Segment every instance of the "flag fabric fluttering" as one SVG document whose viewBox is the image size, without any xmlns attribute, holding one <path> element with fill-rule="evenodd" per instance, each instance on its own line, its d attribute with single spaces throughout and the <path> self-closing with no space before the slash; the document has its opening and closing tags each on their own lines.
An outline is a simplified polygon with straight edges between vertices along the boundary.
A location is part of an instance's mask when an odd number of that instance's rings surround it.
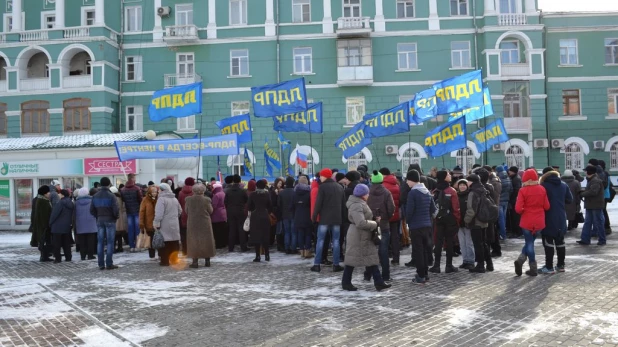
<svg viewBox="0 0 618 347">
<path fill-rule="evenodd" d="M 299 147 L 297 144 L 296 151 L 296 162 L 301 168 L 306 169 L 308 166 L 308 160 L 307 155 L 304 154 L 299 151 Z"/>
<path fill-rule="evenodd" d="M 252 167 L 251 160 L 249 156 L 247 148 L 245 146 L 244 153 L 244 167 L 245 175 L 252 176 Z"/>
<path fill-rule="evenodd" d="M 285 138 L 281 132 L 278 132 L 278 141 L 283 151 L 284 151 L 290 147 L 291 141 L 290 141 L 286 139 Z"/>
</svg>

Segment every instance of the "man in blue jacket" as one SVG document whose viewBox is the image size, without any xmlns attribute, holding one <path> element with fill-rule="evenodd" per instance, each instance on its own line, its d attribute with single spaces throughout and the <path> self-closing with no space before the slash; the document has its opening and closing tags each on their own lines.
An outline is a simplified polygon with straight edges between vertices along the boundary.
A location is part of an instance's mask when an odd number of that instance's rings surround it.
<svg viewBox="0 0 618 347">
<path fill-rule="evenodd" d="M 100 190 L 93 197 L 90 209 L 90 213 L 97 219 L 98 237 L 97 253 L 98 255 L 98 263 L 100 270 L 106 269 L 110 270 L 119 268 L 113 262 L 114 243 L 116 231 L 116 222 L 119 217 L 119 207 L 115 196 L 110 190 L 111 183 L 109 178 L 103 177 L 100 182 L 101 186 Z M 107 256 L 105 259 L 103 250 L 107 244 Z"/>
<path fill-rule="evenodd" d="M 408 194 L 406 206 L 406 220 L 408 224 L 410 236 L 412 240 L 412 247 L 414 251 L 413 258 L 417 271 L 417 276 L 412 280 L 413 284 L 425 284 L 428 278 L 428 271 L 429 267 L 428 260 L 431 256 L 432 242 L 432 219 L 437 210 L 431 193 L 420 180 L 420 173 L 416 170 L 410 170 L 406 176 L 406 183 L 411 189 Z"/>
</svg>

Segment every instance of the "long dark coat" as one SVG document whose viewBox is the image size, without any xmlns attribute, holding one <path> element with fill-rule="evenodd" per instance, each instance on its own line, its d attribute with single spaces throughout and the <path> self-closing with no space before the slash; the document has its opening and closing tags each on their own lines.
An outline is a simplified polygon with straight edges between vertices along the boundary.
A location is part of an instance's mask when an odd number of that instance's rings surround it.
<svg viewBox="0 0 618 347">
<path fill-rule="evenodd" d="M 565 205 L 566 213 L 568 221 L 575 221 L 577 213 L 581 212 L 581 197 L 578 195 L 581 190 L 581 183 L 577 180 L 576 180 L 574 176 L 563 176 L 562 181 L 566 183 L 570 190 L 574 200 L 570 203 Z"/>
<path fill-rule="evenodd" d="M 268 190 L 258 190 L 250 194 L 248 202 L 248 209 L 251 213 L 250 222 L 250 233 L 249 244 L 267 246 L 270 242 L 270 229 L 271 229 L 269 213 L 272 213 L 272 207 L 271 198 Z"/>
<path fill-rule="evenodd" d="M 215 244 L 211 219 L 211 215 L 213 211 L 212 203 L 211 199 L 203 195 L 194 195 L 186 198 L 184 210 L 187 216 L 187 257 L 192 258 L 210 258 L 216 256 Z"/>
<path fill-rule="evenodd" d="M 546 226 L 543 232 L 544 235 L 556 238 L 565 234 L 567 230 L 566 215 L 566 204 L 571 203 L 573 200 L 571 192 L 567 185 L 563 182 L 561 180 L 557 171 L 550 171 L 543 175 L 541 179 L 541 184 L 545 189 L 551 207 L 545 213 L 545 218 Z"/>
<path fill-rule="evenodd" d="M 50 217 L 52 212 L 52 205 L 49 199 L 42 196 L 38 196 L 36 200 L 35 215 L 33 219 L 34 226 L 33 228 L 33 232 L 36 236 L 36 240 L 38 241 L 39 247 L 43 246 L 45 244 L 45 240 L 51 235 L 51 230 L 49 226 Z"/>
</svg>

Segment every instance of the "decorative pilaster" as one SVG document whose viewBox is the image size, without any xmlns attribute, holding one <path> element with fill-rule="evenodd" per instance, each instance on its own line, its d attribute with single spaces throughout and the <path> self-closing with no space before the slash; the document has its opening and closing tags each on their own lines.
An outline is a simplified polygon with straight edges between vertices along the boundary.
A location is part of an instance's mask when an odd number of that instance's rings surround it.
<svg viewBox="0 0 618 347">
<path fill-rule="evenodd" d="M 153 42 L 161 42 L 163 39 L 164 34 L 163 33 L 162 21 L 161 17 L 157 14 L 157 9 L 161 7 L 162 3 L 161 0 L 154 0 L 154 19 L 153 38 Z"/>
<path fill-rule="evenodd" d="M 100 26 L 104 26 L 105 24 L 105 12 L 104 14 L 105 7 L 104 0 L 95 0 L 95 25 Z"/>
<path fill-rule="evenodd" d="M 216 19 L 216 0 L 208 0 L 208 19 L 209 19 L 207 27 L 207 38 L 210 39 L 215 39 L 217 38 Z"/>
<path fill-rule="evenodd" d="M 386 31 L 385 24 L 385 20 L 383 12 L 383 0 L 375 0 L 376 10 L 376 15 L 374 21 L 374 30 L 377 32 L 382 32 Z"/>
<path fill-rule="evenodd" d="M 332 17 L 331 4 L 331 0 L 323 0 L 324 14 L 324 15 L 322 23 L 323 29 L 323 33 L 327 34 L 331 34 L 334 33 L 334 27 Z"/>
<path fill-rule="evenodd" d="M 429 30 L 440 30 L 440 24 L 438 15 L 437 4 L 437 0 L 429 0 Z"/>
<path fill-rule="evenodd" d="M 22 31 L 23 26 L 21 12 L 22 14 L 22 0 L 13 0 L 12 5 L 12 28 L 11 32 L 18 32 Z"/>
</svg>

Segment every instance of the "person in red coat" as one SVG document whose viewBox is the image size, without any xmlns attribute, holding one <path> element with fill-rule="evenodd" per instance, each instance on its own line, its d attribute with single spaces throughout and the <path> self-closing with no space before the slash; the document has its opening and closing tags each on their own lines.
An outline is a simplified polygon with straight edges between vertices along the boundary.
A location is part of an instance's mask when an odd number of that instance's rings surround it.
<svg viewBox="0 0 618 347">
<path fill-rule="evenodd" d="M 395 265 L 399 265 L 400 255 L 400 247 L 401 236 L 400 223 L 401 219 L 400 214 L 400 187 L 399 182 L 396 177 L 392 174 L 388 168 L 383 168 L 378 171 L 384 176 L 383 181 L 383 186 L 391 193 L 395 206 L 395 210 L 394 215 L 389 219 L 391 237 L 390 238 L 390 245 L 392 253 L 392 259 L 391 264 Z"/>
<path fill-rule="evenodd" d="M 521 276 L 523 265 L 528 258 L 530 269 L 525 273 L 530 276 L 537 276 L 537 264 L 535 259 L 534 244 L 537 232 L 545 229 L 545 211 L 549 210 L 550 206 L 545 188 L 539 184 L 539 179 L 536 170 L 530 168 L 524 172 L 522 179 L 522 187 L 519 191 L 516 203 L 515 210 L 521 217 L 520 224 L 525 240 L 525 244 L 519 257 L 514 263 L 517 276 Z"/>
<path fill-rule="evenodd" d="M 434 251 L 434 255 L 435 259 L 433 267 L 429 271 L 433 273 L 440 273 L 440 263 L 443 244 L 446 246 L 446 262 L 445 273 L 453 273 L 459 270 L 452 265 L 454 238 L 459 229 L 459 223 L 461 216 L 458 193 L 450 185 L 452 178 L 449 172 L 445 170 L 441 170 L 436 173 L 437 180 L 437 184 L 433 194 L 438 210 L 435 221 L 435 229 L 436 241 Z"/>
</svg>

